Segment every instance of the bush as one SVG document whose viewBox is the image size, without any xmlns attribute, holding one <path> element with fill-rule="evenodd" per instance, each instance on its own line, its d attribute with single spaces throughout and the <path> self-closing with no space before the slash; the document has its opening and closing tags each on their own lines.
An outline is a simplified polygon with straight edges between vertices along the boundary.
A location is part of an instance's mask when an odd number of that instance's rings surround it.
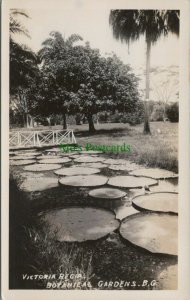
<svg viewBox="0 0 190 300">
<path fill-rule="evenodd" d="M 170 122 L 178 122 L 179 120 L 179 106 L 178 102 L 175 102 L 175 103 L 168 105 L 166 110 L 166 114 Z"/>
<path fill-rule="evenodd" d="M 99 111 L 98 116 L 99 121 L 104 123 L 108 122 L 110 118 L 109 113 L 108 113 L 105 111 L 101 112 L 100 113 Z"/>
</svg>

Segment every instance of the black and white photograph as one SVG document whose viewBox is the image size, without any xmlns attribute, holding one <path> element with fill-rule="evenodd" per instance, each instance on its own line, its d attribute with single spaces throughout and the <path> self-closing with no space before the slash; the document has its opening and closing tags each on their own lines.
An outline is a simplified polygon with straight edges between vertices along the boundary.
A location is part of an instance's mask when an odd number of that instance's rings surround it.
<svg viewBox="0 0 190 300">
<path fill-rule="evenodd" d="M 11 5 L 8 10 L 8 30 L 7 34 L 9 59 L 8 107 L 9 131 L 8 136 L 9 178 L 7 202 L 8 208 L 8 272 L 7 285 L 9 290 L 14 290 L 79 291 L 175 291 L 179 289 L 179 220 L 183 218 L 179 204 L 183 199 L 178 184 L 185 174 L 179 172 L 181 160 L 179 155 L 180 139 L 183 118 L 179 117 L 187 102 L 180 92 L 181 28 L 183 17 L 180 6 L 162 7 L 156 0 L 153 7 L 143 6 L 143 1 L 136 1 L 141 7 L 117 5 L 117 1 L 92 1 L 82 0 L 33 2 L 26 0 L 24 5 Z"/>
</svg>

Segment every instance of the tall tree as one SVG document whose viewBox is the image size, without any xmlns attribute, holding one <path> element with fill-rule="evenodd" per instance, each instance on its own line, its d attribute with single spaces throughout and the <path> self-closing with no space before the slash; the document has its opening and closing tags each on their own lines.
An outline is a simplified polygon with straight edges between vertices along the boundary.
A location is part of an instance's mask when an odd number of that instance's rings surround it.
<svg viewBox="0 0 190 300">
<path fill-rule="evenodd" d="M 23 115 L 23 122 L 25 127 L 30 127 L 29 119 L 31 119 L 30 113 L 33 108 L 34 104 L 31 98 L 32 94 L 32 90 L 36 83 L 37 79 L 39 76 L 39 71 L 37 63 L 37 57 L 32 51 L 25 47 L 19 45 L 13 41 L 11 41 L 10 46 L 10 97 L 10 108 L 14 107 L 15 112 L 16 110 Z"/>
<path fill-rule="evenodd" d="M 78 105 L 78 109 L 82 114 L 86 115 L 89 125 L 89 132 L 94 134 L 95 130 L 93 120 L 93 115 L 98 113 L 102 111 L 111 112 L 117 111 L 122 112 L 133 112 L 140 98 L 137 90 L 138 82 L 137 78 L 131 72 L 129 66 L 125 65 L 118 59 L 116 55 L 106 58 L 108 59 L 99 56 L 97 50 L 94 54 L 94 49 L 91 49 L 88 69 L 89 70 L 88 75 L 85 81 L 80 86 L 79 90 L 75 93 L 71 94 L 72 99 L 74 104 Z"/>
<path fill-rule="evenodd" d="M 146 57 L 146 81 L 145 104 L 145 111 L 144 134 L 150 134 L 149 116 L 148 109 L 147 101 L 149 100 L 150 82 L 150 62 L 151 46 L 158 41 L 158 40 L 162 35 L 166 36 L 170 33 L 175 33 L 178 37 L 179 33 L 179 10 L 111 10 L 109 18 L 109 21 L 112 27 L 114 37 L 122 42 L 124 41 L 129 44 L 131 42 L 138 40 L 141 36 L 145 36 L 146 46 L 147 44 Z"/>
<path fill-rule="evenodd" d="M 72 71 L 73 59 L 72 52 L 74 48 L 74 43 L 82 40 L 81 36 L 74 34 L 67 38 L 69 39 L 64 39 L 60 32 L 51 32 L 50 37 L 43 42 L 42 45 L 43 46 L 38 53 L 40 59 L 42 63 L 42 71 L 46 79 L 43 85 L 46 85 L 44 92 L 46 93 L 46 100 L 51 102 L 52 105 L 48 106 L 54 113 L 62 112 L 63 116 L 63 128 L 66 129 L 67 127 L 66 119 L 66 115 L 68 112 L 68 92 L 74 88 L 74 84 L 77 85 L 77 80 L 73 81 L 72 77 L 76 76 L 76 70 Z M 49 90 L 46 84 L 48 80 L 49 82 Z M 51 91 L 50 89 L 51 84 Z"/>
<path fill-rule="evenodd" d="M 132 110 L 139 99 L 137 87 L 137 79 L 131 71 L 130 67 L 124 64 L 118 59 L 116 55 L 107 58 L 101 57 L 100 53 L 98 49 L 92 49 L 88 42 L 84 45 L 73 45 L 73 41 L 79 38 L 75 34 L 65 41 L 59 32 L 53 32 L 48 40 L 43 43 L 44 47 L 40 50 L 39 54 L 42 60 L 42 69 L 43 75 L 42 86 L 40 89 L 39 102 L 44 108 L 43 113 L 50 111 L 55 113 L 72 114 L 80 113 L 86 115 L 89 125 L 89 132 L 94 134 L 95 130 L 92 116 L 100 111 L 113 111 L 117 109 L 121 111 L 128 111 Z"/>
<path fill-rule="evenodd" d="M 26 18 L 29 18 L 28 14 L 23 10 L 13 9 L 11 9 L 10 12 L 10 18 L 9 27 L 10 35 L 10 39 L 13 40 L 15 35 L 17 34 L 21 34 L 26 36 L 29 37 L 30 37 L 28 31 L 22 24 L 18 19 L 19 16 L 22 16 Z"/>
<path fill-rule="evenodd" d="M 11 9 L 10 14 L 9 32 L 10 36 L 10 60 L 9 64 L 10 70 L 10 109 L 12 108 L 16 111 L 23 115 L 23 120 L 24 126 L 28 127 L 30 126 L 29 121 L 31 119 L 30 112 L 34 105 L 30 100 L 31 92 L 31 88 L 35 85 L 39 70 L 37 64 L 38 60 L 36 55 L 27 46 L 18 44 L 15 40 L 15 37 L 20 34 L 30 37 L 27 29 L 23 26 L 18 17 L 21 16 L 25 18 L 29 18 L 28 14 L 23 10 Z"/>
</svg>

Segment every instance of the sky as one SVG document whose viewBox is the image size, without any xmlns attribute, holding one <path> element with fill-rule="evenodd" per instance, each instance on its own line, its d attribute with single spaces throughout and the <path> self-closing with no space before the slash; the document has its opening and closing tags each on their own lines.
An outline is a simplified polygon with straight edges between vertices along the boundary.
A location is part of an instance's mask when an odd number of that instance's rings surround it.
<svg viewBox="0 0 190 300">
<path fill-rule="evenodd" d="M 32 39 L 21 36 L 17 37 L 18 41 L 29 46 L 32 50 L 37 51 L 41 48 L 43 41 L 48 38 L 50 31 L 58 31 L 62 33 L 65 38 L 69 37 L 73 33 L 78 34 L 83 38 L 84 42 L 89 41 L 92 48 L 99 48 L 102 55 L 106 56 L 113 51 L 125 63 L 130 65 L 136 74 L 137 74 L 142 78 L 141 87 L 143 90 L 144 81 L 143 70 L 145 69 L 146 47 L 144 37 L 140 38 L 140 40 L 132 43 L 129 47 L 126 44 L 114 39 L 111 28 L 109 24 L 109 18 L 110 8 L 105 8 L 89 9 L 89 7 L 85 6 L 85 2 L 70 0 L 74 5 L 69 6 L 69 8 L 62 5 L 60 9 L 47 7 L 31 9 L 26 10 L 30 17 L 28 20 L 21 16 L 19 19 L 28 30 Z M 161 68 L 165 68 L 165 76 L 169 71 L 168 76 L 170 76 L 169 70 L 175 66 L 178 67 L 179 63 L 179 39 L 174 35 L 170 35 L 167 37 L 163 37 L 152 47 L 151 58 L 151 66 L 154 67 Z"/>
</svg>

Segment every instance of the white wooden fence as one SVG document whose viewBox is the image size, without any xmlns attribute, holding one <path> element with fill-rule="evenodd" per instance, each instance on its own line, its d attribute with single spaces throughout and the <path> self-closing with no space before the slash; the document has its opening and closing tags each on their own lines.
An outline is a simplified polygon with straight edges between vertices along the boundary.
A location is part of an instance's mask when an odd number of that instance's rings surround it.
<svg viewBox="0 0 190 300">
<path fill-rule="evenodd" d="M 76 140 L 74 135 L 73 130 L 64 131 L 62 130 L 46 130 L 42 131 L 13 131 L 9 133 L 9 144 L 10 148 L 32 147 L 39 147 L 63 144 L 75 144 Z"/>
</svg>

